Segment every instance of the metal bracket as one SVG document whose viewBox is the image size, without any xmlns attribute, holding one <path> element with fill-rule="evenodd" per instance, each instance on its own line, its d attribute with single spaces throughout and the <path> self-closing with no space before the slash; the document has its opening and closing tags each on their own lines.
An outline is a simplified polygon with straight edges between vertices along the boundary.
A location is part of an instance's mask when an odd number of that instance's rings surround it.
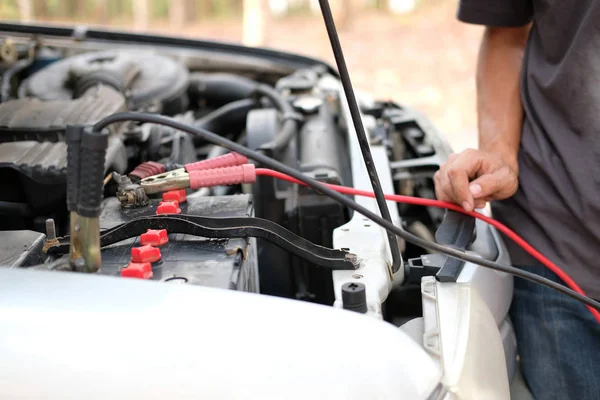
<svg viewBox="0 0 600 400">
<path fill-rule="evenodd" d="M 224 238 L 254 237 L 266 240 L 312 263 L 331 270 L 355 270 L 360 264 L 357 256 L 344 250 L 335 250 L 317 245 L 268 220 L 250 217 L 222 218 L 181 215 L 161 215 L 136 218 L 125 223 L 101 232 L 100 240 L 101 248 L 144 233 L 149 229 L 166 229 L 169 234 L 178 233 L 189 234 L 213 239 Z M 48 247 L 48 253 L 63 253 L 69 250 L 69 237 L 62 237 L 59 246 Z"/>
</svg>

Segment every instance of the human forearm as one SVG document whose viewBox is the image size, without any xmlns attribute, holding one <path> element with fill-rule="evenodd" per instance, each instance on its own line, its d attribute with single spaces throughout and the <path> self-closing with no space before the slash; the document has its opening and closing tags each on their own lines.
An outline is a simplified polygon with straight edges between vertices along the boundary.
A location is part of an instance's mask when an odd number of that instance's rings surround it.
<svg viewBox="0 0 600 400">
<path fill-rule="evenodd" d="M 486 28 L 480 49 L 477 73 L 477 99 L 479 138 L 479 148 L 484 151 L 500 154 L 503 159 L 516 170 L 518 168 L 517 161 L 517 154 L 520 142 L 523 117 L 523 111 L 520 93 L 520 77 L 524 50 L 529 32 L 529 26 L 516 28 Z"/>
</svg>

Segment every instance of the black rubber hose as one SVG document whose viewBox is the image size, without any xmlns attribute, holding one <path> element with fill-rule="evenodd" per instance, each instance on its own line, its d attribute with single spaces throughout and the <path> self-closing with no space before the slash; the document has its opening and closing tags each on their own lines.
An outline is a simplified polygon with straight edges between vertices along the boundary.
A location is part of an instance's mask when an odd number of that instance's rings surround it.
<svg viewBox="0 0 600 400">
<path fill-rule="evenodd" d="M 13 77 L 30 66 L 32 63 L 32 59 L 25 59 L 18 61 L 12 66 L 2 74 L 2 79 L 0 89 L 0 102 L 5 102 L 11 99 L 10 91 L 11 87 L 11 81 Z"/>
<path fill-rule="evenodd" d="M 169 158 L 168 157 L 168 162 L 173 163 L 177 162 L 180 156 L 181 152 L 181 135 L 185 135 L 179 131 L 176 131 L 173 136 L 172 141 L 172 145 L 171 154 Z"/>
<path fill-rule="evenodd" d="M 249 111 L 257 107 L 257 102 L 252 99 L 248 98 L 231 102 L 211 112 L 194 122 L 192 126 L 199 128 L 209 130 L 215 132 L 222 132 L 229 129 L 233 126 L 241 125 L 245 124 L 246 117 Z"/>
<path fill-rule="evenodd" d="M 285 148 L 292 138 L 296 136 L 298 131 L 298 127 L 301 117 L 296 113 L 291 105 L 284 99 L 282 97 L 277 90 L 267 85 L 259 85 L 256 90 L 256 93 L 270 99 L 271 101 L 278 110 L 282 112 L 284 120 L 281 130 L 274 140 L 262 145 L 260 149 L 273 151 L 275 153 Z"/>
<path fill-rule="evenodd" d="M 208 107 L 220 107 L 233 102 L 251 97 L 254 93 L 259 83 L 251 79 L 232 74 L 222 73 L 209 74 L 205 73 L 192 73 L 189 80 L 188 93 L 192 101 L 197 101 L 203 99 Z"/>
<path fill-rule="evenodd" d="M 24 203 L 4 201 L 0 201 L 0 215 L 11 216 L 16 216 L 14 215 L 23 216 L 31 216 L 31 210 L 28 204 Z"/>
<path fill-rule="evenodd" d="M 209 106 L 219 106 L 220 108 L 199 120 L 194 126 L 216 132 L 221 132 L 223 127 L 214 125 L 224 119 L 224 112 L 234 112 L 235 105 L 230 109 L 230 105 L 257 95 L 268 98 L 283 115 L 284 122 L 280 132 L 274 140 L 263 145 L 261 149 L 277 152 L 283 149 L 298 132 L 298 124 L 301 118 L 277 90 L 272 87 L 238 75 L 224 73 L 220 74 L 193 73 L 190 78 L 188 93 L 192 100 L 204 99 Z"/>
<path fill-rule="evenodd" d="M 114 123 L 129 121 L 135 121 L 143 123 L 153 123 L 165 125 L 202 138 L 214 144 L 239 153 L 268 167 L 288 175 L 304 183 L 313 189 L 335 200 L 368 218 L 395 235 L 417 246 L 484 267 L 506 273 L 544 285 L 575 299 L 595 309 L 600 310 L 600 302 L 578 293 L 573 290 L 542 276 L 510 266 L 487 260 L 457 249 L 422 239 L 400 228 L 340 193 L 326 186 L 322 183 L 305 175 L 297 170 L 259 152 L 253 150 L 206 130 L 196 128 L 163 116 L 133 112 L 123 112 L 106 117 L 94 125 L 94 131 L 101 131 L 106 127 Z"/>
</svg>

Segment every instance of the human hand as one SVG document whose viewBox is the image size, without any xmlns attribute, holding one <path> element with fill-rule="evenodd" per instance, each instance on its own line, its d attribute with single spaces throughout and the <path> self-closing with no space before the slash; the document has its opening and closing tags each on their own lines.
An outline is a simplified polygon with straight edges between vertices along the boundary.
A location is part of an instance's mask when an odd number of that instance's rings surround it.
<svg viewBox="0 0 600 400">
<path fill-rule="evenodd" d="M 518 188 L 518 164 L 516 160 L 510 162 L 498 152 L 489 152 L 472 149 L 468 149 L 460 153 L 450 155 L 448 161 L 434 174 L 435 192 L 438 200 L 452 202 L 460 205 L 467 211 L 471 211 L 476 208 L 482 208 L 489 200 L 501 200 L 512 196 Z"/>
</svg>

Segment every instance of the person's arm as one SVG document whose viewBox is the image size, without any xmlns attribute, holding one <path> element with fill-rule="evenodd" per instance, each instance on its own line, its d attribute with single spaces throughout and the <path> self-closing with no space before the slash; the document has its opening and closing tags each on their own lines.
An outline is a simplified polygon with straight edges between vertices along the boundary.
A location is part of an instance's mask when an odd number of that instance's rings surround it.
<svg viewBox="0 0 600 400">
<path fill-rule="evenodd" d="M 477 103 L 479 138 L 479 149 L 484 151 L 500 153 L 505 161 L 517 170 L 517 154 L 520 141 L 523 116 L 523 109 L 520 92 L 520 77 L 524 50 L 529 32 L 529 26 L 515 28 L 486 28 L 479 53 L 477 76 Z"/>
<path fill-rule="evenodd" d="M 463 0 L 459 12 L 459 18 L 468 22 L 505 25 L 501 27 L 487 27 L 480 47 L 477 74 L 477 103 L 479 138 L 479 150 L 470 149 L 458 154 L 453 154 L 434 176 L 437 199 L 461 204 L 468 211 L 483 207 L 488 200 L 508 198 L 516 192 L 518 185 L 518 167 L 517 156 L 520 140 L 523 117 L 523 111 L 520 94 L 520 77 L 524 50 L 529 33 L 529 10 L 524 0 L 513 7 L 526 7 L 516 11 L 510 8 L 511 0 L 480 0 L 475 3 Z M 505 13 L 499 13 L 499 8 L 489 3 L 498 3 L 505 7 Z M 490 7 L 491 11 L 485 12 L 486 5 Z"/>
</svg>

